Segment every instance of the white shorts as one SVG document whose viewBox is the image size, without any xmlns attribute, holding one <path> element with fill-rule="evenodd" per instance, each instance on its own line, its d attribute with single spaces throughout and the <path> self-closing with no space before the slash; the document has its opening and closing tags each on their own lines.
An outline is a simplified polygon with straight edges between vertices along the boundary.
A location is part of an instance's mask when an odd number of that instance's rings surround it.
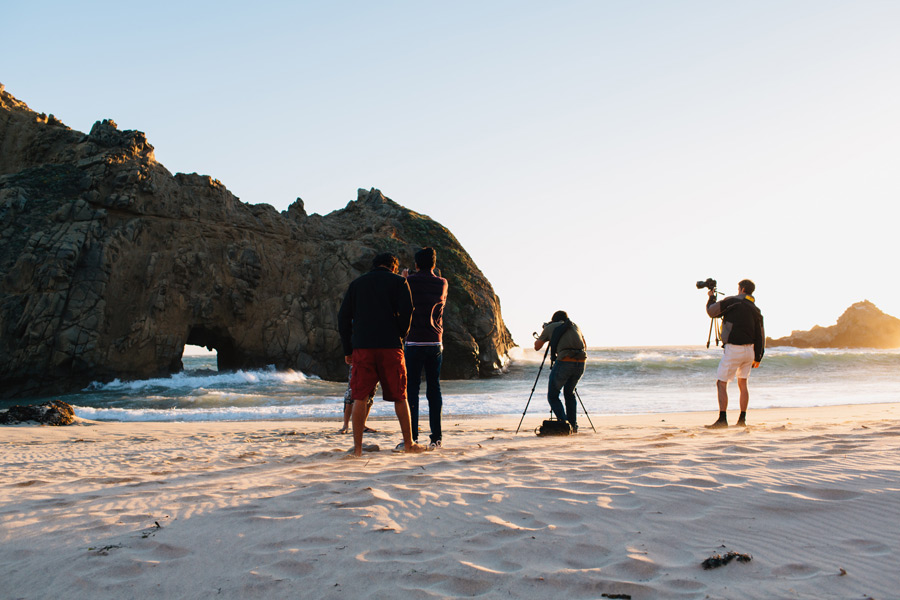
<svg viewBox="0 0 900 600">
<path fill-rule="evenodd" d="M 742 345 L 725 344 L 724 355 L 721 360 L 717 372 L 717 380 L 724 382 L 730 382 L 736 375 L 740 379 L 748 379 L 755 357 L 754 344 Z"/>
</svg>

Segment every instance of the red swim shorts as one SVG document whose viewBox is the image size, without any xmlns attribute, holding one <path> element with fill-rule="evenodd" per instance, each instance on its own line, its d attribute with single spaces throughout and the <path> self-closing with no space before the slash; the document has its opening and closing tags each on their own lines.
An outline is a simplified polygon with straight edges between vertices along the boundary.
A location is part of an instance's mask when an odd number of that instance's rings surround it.
<svg viewBox="0 0 900 600">
<path fill-rule="evenodd" d="M 402 349 L 398 348 L 353 349 L 352 359 L 353 363 L 350 384 L 352 397 L 354 401 L 358 400 L 365 401 L 374 393 L 377 383 L 381 383 L 384 400 L 394 402 L 407 400 L 407 373 Z"/>
</svg>

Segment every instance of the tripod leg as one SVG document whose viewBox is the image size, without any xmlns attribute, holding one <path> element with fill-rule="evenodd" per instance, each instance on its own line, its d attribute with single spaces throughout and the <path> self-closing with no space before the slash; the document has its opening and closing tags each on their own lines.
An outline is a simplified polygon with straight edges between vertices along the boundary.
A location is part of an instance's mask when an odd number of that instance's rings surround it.
<svg viewBox="0 0 900 600">
<path fill-rule="evenodd" d="M 581 404 L 583 410 L 593 430 L 596 434 L 596 430 L 589 415 L 579 394 L 577 388 L 573 391 L 575 391 L 576 396 Z"/>
<path fill-rule="evenodd" d="M 515 434 L 519 434 L 518 433 L 520 429 L 532 397 L 534 392 L 533 388 L 532 391 L 527 402 L 521 418 L 516 430 Z M 541 373 L 538 373 L 538 377 L 539 375 Z"/>
<path fill-rule="evenodd" d="M 520 429 L 532 397 L 536 388 L 540 375 L 548 353 L 551 346 L 548 345 L 543 358 L 536 377 L 535 382 L 532 389 L 527 402 L 515 434 L 519 434 L 518 433 Z"/>
</svg>

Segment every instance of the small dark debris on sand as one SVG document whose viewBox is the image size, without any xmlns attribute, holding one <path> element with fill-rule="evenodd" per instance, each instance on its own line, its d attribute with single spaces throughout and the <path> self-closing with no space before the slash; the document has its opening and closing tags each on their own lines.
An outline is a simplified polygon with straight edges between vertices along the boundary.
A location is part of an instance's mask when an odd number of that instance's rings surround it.
<svg viewBox="0 0 900 600">
<path fill-rule="evenodd" d="M 143 540 L 144 539 L 151 537 L 159 530 L 163 527 L 157 522 L 159 521 L 154 521 L 154 526 L 147 529 L 147 530 L 143 531 L 141 536 Z"/>
<path fill-rule="evenodd" d="M 738 562 L 746 563 L 752 561 L 752 556 L 731 551 L 730 551 L 723 555 L 715 554 L 702 562 L 701 565 L 705 570 L 716 568 L 726 565 L 736 558 Z"/>
<path fill-rule="evenodd" d="M 107 556 L 110 550 L 119 549 L 123 547 L 122 545 L 118 544 L 109 545 L 99 548 L 90 547 L 88 550 L 93 552 L 97 555 L 102 556 Z"/>
<path fill-rule="evenodd" d="M 604 593 L 600 596 L 604 598 L 623 600 L 631 600 L 632 596 L 628 594 L 610 594 Z"/>
</svg>

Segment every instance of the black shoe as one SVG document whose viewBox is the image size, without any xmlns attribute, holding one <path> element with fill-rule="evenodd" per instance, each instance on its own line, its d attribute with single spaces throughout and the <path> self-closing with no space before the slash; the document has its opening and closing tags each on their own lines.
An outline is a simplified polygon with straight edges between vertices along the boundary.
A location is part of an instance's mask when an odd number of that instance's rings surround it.
<svg viewBox="0 0 900 600">
<path fill-rule="evenodd" d="M 707 425 L 706 428 L 713 429 L 723 428 L 727 428 L 728 424 L 726 420 L 720 419 L 710 425 Z"/>
</svg>

